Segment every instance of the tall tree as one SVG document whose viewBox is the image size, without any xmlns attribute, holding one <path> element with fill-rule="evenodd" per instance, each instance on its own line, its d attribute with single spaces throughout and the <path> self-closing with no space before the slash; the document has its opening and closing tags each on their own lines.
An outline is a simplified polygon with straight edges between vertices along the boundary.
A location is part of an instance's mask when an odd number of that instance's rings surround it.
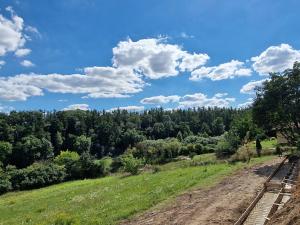
<svg viewBox="0 0 300 225">
<path fill-rule="evenodd" d="M 293 69 L 286 70 L 282 73 L 274 73 L 270 74 L 271 78 L 263 83 L 262 87 L 257 89 L 256 98 L 253 105 L 253 117 L 257 124 L 268 130 L 274 128 L 282 134 L 291 144 L 295 144 L 300 135 L 300 63 L 295 62 Z"/>
</svg>

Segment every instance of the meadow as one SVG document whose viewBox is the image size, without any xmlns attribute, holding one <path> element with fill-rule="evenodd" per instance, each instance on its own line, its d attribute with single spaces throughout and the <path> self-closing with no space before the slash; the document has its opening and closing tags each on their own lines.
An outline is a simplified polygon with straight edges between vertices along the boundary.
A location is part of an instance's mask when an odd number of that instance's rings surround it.
<svg viewBox="0 0 300 225">
<path fill-rule="evenodd" d="M 170 201 L 177 195 L 193 188 L 208 188 L 213 186 L 225 177 L 230 175 L 236 171 L 274 158 L 274 156 L 266 156 L 259 158 L 252 158 L 248 164 L 240 162 L 232 164 L 222 161 L 217 161 L 212 153 L 199 156 L 195 156 L 193 160 L 185 160 L 169 163 L 158 167 L 153 171 L 146 171 L 139 175 L 133 176 L 124 176 L 124 174 L 115 175 L 96 179 L 90 179 L 67 182 L 39 189 L 27 191 L 13 192 L 0 196 L 0 225 L 36 224 L 104 224 L 102 225 L 115 224 L 121 220 L 148 209 L 167 199 Z M 199 166 L 199 161 L 204 164 Z"/>
</svg>

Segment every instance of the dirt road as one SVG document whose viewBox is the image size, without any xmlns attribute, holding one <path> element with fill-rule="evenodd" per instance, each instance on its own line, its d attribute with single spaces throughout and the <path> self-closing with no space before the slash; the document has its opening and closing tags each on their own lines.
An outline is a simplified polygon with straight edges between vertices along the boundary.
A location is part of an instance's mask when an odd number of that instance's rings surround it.
<svg viewBox="0 0 300 225">
<path fill-rule="evenodd" d="M 225 225 L 233 224 L 239 217 L 259 190 L 267 176 L 269 176 L 280 161 L 280 158 L 251 168 L 242 170 L 227 178 L 226 178 L 214 187 L 209 189 L 201 189 L 192 191 L 181 195 L 172 202 L 165 206 L 152 209 L 145 213 L 136 217 L 121 223 L 123 225 L 189 225 Z"/>
</svg>

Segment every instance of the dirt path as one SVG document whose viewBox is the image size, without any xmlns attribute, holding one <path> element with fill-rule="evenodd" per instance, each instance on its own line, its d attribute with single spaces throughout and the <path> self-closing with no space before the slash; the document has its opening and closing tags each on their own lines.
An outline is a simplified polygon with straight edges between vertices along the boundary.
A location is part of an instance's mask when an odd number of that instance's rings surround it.
<svg viewBox="0 0 300 225">
<path fill-rule="evenodd" d="M 165 206 L 152 209 L 145 213 L 130 220 L 124 221 L 120 224 L 125 225 L 182 225 L 207 225 L 214 224 L 221 225 L 233 224 L 239 217 L 259 190 L 258 189 L 280 161 L 280 158 L 251 168 L 242 170 L 227 178 L 226 178 L 214 187 L 209 189 L 199 189 L 181 195 L 172 202 Z"/>
</svg>

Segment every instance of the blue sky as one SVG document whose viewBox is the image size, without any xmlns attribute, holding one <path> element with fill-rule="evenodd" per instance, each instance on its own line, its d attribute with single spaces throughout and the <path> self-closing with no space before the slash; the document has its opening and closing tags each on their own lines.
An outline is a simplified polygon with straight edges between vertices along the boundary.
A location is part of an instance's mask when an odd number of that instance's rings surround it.
<svg viewBox="0 0 300 225">
<path fill-rule="evenodd" d="M 269 72 L 281 71 L 292 66 L 293 62 L 300 59 L 299 11 L 300 2 L 295 0 L 284 1 L 238 0 L 202 0 L 179 1 L 175 0 L 154 0 L 150 1 L 130 0 L 126 1 L 74 0 L 47 1 L 29 0 L 2 1 L 0 3 L 0 111 L 41 109 L 50 110 L 57 110 L 78 108 L 85 109 L 110 109 L 121 107 L 138 110 L 161 106 L 165 108 L 182 108 L 208 106 L 240 107 L 251 103 L 254 87 L 261 84 Z"/>
</svg>

